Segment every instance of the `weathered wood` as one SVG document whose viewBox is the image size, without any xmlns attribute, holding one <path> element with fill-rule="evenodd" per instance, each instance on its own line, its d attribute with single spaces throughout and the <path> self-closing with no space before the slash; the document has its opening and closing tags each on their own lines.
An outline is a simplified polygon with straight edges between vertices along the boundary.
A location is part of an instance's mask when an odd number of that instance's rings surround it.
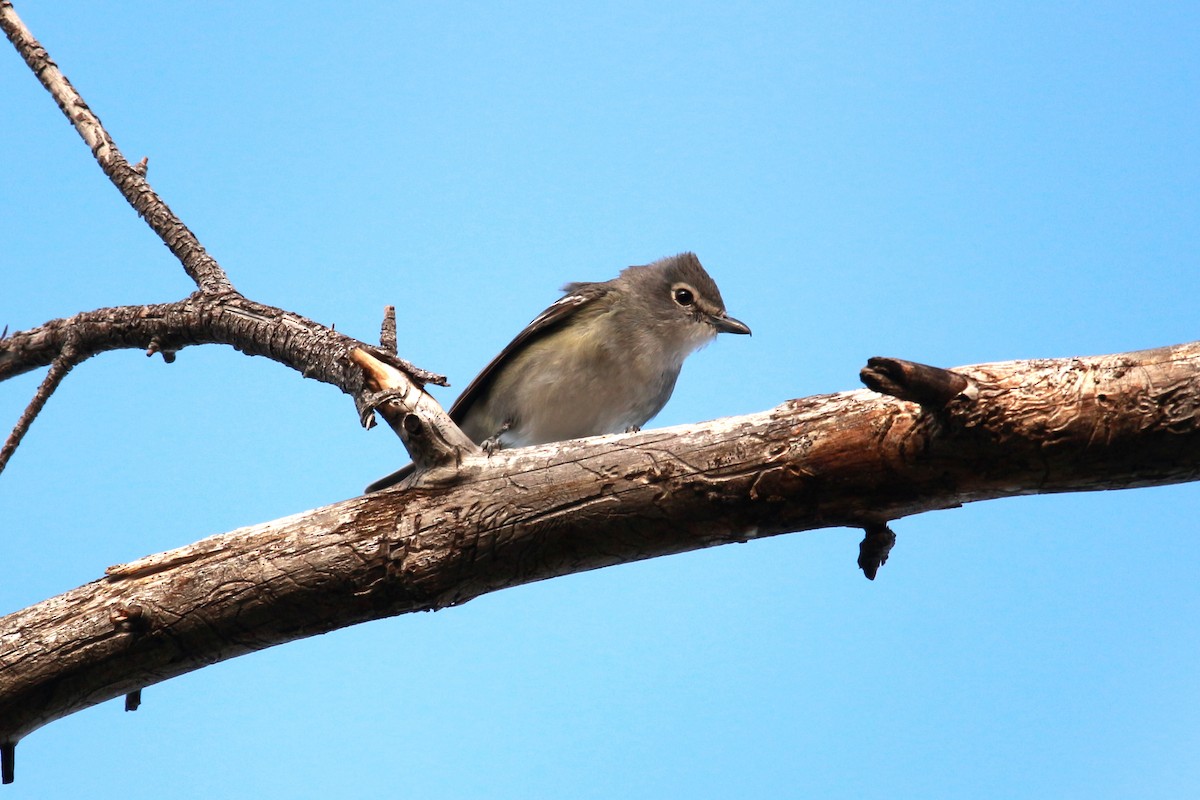
<svg viewBox="0 0 1200 800">
<path fill-rule="evenodd" d="M 146 180 L 145 164 L 130 165 L 96 115 L 17 15 L 10 2 L 0 3 L 0 26 L 37 78 L 54 98 L 62 111 L 88 146 L 100 167 L 126 199 L 177 258 L 201 291 L 207 294 L 219 294 L 234 290 L 224 271 L 206 251 L 192 232 L 154 191 Z"/>
<path fill-rule="evenodd" d="M 932 410 L 940 409 L 971 386 L 968 379 L 957 373 L 928 365 L 894 358 L 875 357 L 868 360 L 868 365 L 860 371 L 860 378 L 867 387 L 878 392 L 918 403 Z"/>
<path fill-rule="evenodd" d="M 422 470 L 447 470 L 454 476 L 465 456 L 480 454 L 480 449 L 457 425 L 443 408 L 404 372 L 380 361 L 365 350 L 357 349 L 348 353 L 348 358 L 362 369 L 366 386 L 377 393 L 376 397 L 386 398 L 360 407 L 360 414 L 368 414 L 377 409 L 396 434 L 400 437 L 414 462 Z"/>
<path fill-rule="evenodd" d="M 1025 494 L 1123 488 L 1196 480 L 1200 475 L 1200 343 L 1113 356 L 991 364 L 957 368 L 978 390 L 958 396 L 939 412 L 864 390 L 793 400 L 769 411 L 692 426 L 574 441 L 465 459 L 455 482 L 382 492 L 222 535 L 108 570 L 105 577 L 0 619 L 0 742 L 10 742 L 66 714 L 223 659 L 367 620 L 459 604 L 490 591 L 542 579 L 672 553 L 788 532 L 841 525 L 868 528 L 904 516 L 985 499 Z"/>
<path fill-rule="evenodd" d="M 362 372 L 347 356 L 354 349 L 371 349 L 368 345 L 295 313 L 256 302 L 234 292 L 216 296 L 194 294 L 178 302 L 103 308 L 49 321 L 32 329 L 15 332 L 0 340 L 0 381 L 52 364 L 70 343 L 77 361 L 116 349 L 140 349 L 152 352 L 174 353 L 188 346 L 204 344 L 224 344 L 248 355 L 265 356 L 306 376 L 331 384 L 352 395 L 362 390 Z M 445 377 L 423 370 L 393 355 L 373 348 L 376 357 L 400 369 L 420 384 L 446 385 Z"/>
</svg>

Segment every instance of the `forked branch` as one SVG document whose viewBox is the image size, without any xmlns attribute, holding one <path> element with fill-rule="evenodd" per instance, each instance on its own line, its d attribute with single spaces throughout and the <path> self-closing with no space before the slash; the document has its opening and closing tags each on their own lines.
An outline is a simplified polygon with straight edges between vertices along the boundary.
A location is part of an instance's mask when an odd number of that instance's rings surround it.
<svg viewBox="0 0 1200 800">
<path fill-rule="evenodd" d="M 146 179 L 146 160 L 131 166 L 88 105 L 13 10 L 11 0 L 0 0 L 0 26 L 89 147 L 104 173 L 180 261 L 199 291 L 175 303 L 100 309 L 57 320 L 0 339 L 0 380 L 51 364 L 51 370 L 0 450 L 0 472 L 59 383 L 74 364 L 109 349 L 136 348 L 160 354 L 170 363 L 179 349 L 191 345 L 216 343 L 230 345 L 247 354 L 267 356 L 311 377 L 333 384 L 353 396 L 361 411 L 367 404 L 362 372 L 347 355 L 354 350 L 371 350 L 369 346 L 301 316 L 246 299 L 234 289 L 223 269 L 206 251 L 191 231 L 153 190 Z M 430 401 L 420 388 L 427 383 L 446 383 L 443 377 L 420 369 L 394 355 L 394 316 L 391 351 L 374 349 L 377 358 L 406 373 L 414 390 L 406 396 L 426 407 Z"/>
</svg>

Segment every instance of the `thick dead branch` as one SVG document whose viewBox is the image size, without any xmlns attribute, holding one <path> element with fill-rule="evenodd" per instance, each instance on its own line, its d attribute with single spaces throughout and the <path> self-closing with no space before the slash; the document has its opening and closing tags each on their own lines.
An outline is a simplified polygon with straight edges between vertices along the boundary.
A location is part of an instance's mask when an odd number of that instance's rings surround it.
<svg viewBox="0 0 1200 800">
<path fill-rule="evenodd" d="M 958 396 L 936 415 L 912 403 L 863 390 L 791 401 L 769 411 L 692 426 L 576 441 L 465 458 L 458 483 L 379 493 L 227 534 L 108 570 L 104 578 L 0 619 L 0 742 L 10 742 L 66 714 L 223 659 L 366 620 L 463 603 L 487 592 L 536 580 L 682 551 L 820 527 L 851 526 L 881 532 L 887 520 L 973 501 L 1026 494 L 1123 488 L 1197 480 L 1200 475 L 1200 343 L 1113 356 L 980 365 L 955 369 L 977 387 L 973 397 Z"/>
</svg>

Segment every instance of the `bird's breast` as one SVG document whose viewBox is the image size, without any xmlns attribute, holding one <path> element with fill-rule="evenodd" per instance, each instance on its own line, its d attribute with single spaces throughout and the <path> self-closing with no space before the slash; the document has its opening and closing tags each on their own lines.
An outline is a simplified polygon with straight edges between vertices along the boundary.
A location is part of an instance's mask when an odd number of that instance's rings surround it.
<svg viewBox="0 0 1200 800">
<path fill-rule="evenodd" d="M 482 427 L 512 422 L 510 429 L 500 438 L 506 446 L 521 446 L 619 432 L 644 425 L 668 401 L 681 365 L 674 359 L 664 359 L 661 353 L 642 353 L 613 349 L 608 342 L 594 342 L 584 337 L 571 337 L 569 330 L 530 345 L 498 375 L 487 402 L 480 407 L 476 416 L 487 420 Z"/>
</svg>

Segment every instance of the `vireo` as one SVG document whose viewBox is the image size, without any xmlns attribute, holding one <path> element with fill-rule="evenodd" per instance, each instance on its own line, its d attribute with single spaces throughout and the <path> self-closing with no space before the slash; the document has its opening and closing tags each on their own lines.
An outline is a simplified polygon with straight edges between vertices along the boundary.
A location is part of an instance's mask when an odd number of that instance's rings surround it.
<svg viewBox="0 0 1200 800">
<path fill-rule="evenodd" d="M 646 265 L 627 267 L 612 281 L 568 283 L 563 290 L 566 294 L 539 315 L 481 371 L 451 407 L 449 415 L 472 440 L 490 451 L 499 446 L 522 446 L 638 429 L 661 410 L 671 396 L 684 359 L 720 333 L 751 334 L 748 326 L 727 314 L 719 289 L 693 253 L 687 252 Z M 366 487 L 369 493 L 395 484 L 412 472 L 412 464 Z"/>
</svg>

